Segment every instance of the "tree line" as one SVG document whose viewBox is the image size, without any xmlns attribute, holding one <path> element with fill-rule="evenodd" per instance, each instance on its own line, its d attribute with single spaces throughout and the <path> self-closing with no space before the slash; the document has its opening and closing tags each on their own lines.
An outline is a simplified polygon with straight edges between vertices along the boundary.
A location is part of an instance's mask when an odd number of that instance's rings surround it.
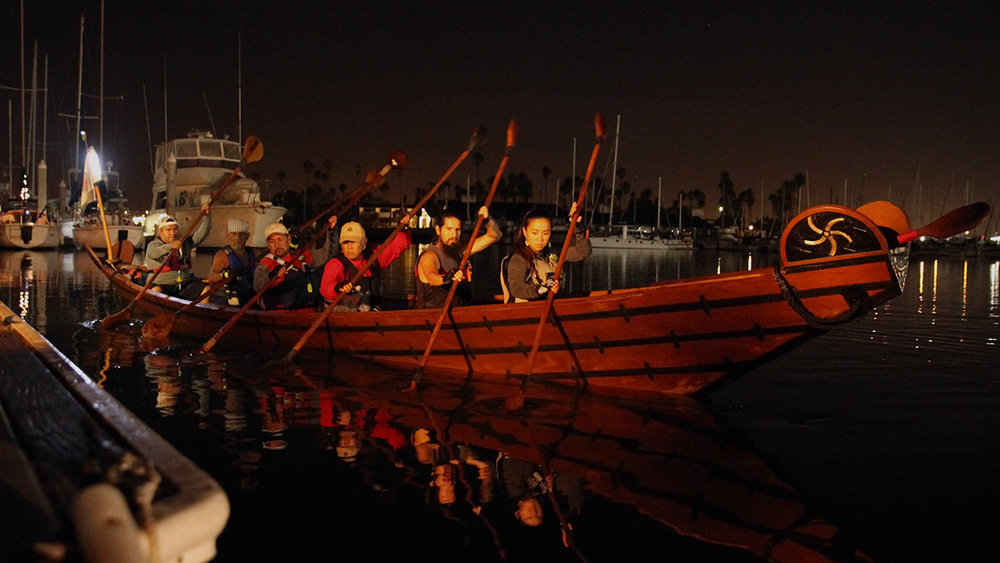
<svg viewBox="0 0 1000 563">
<path fill-rule="evenodd" d="M 612 223 L 661 225 L 665 228 L 681 225 L 698 227 L 710 197 L 700 188 L 680 190 L 659 200 L 659 189 L 632 185 L 623 166 L 616 169 L 613 190 L 611 180 L 596 175 L 589 186 L 585 218 L 591 226 Z M 718 225 L 724 227 L 738 226 L 746 229 L 751 225 L 766 232 L 778 230 L 795 215 L 806 177 L 801 172 L 782 182 L 766 195 L 768 215 L 750 216 L 750 211 L 764 191 L 763 183 L 756 191 L 752 188 L 738 190 L 728 171 L 722 171 L 716 187 L 718 194 Z M 350 189 L 361 184 L 367 172 L 355 164 L 355 186 L 332 182 L 334 162 L 326 158 L 320 167 L 308 159 L 302 162 L 301 176 L 290 179 L 286 170 L 276 172 L 277 186 L 273 193 L 263 194 L 276 204 L 288 208 L 289 222 L 301 221 L 330 206 Z M 512 172 L 501 178 L 494 201 L 525 207 L 530 204 L 547 205 L 568 209 L 582 187 L 583 177 L 562 178 L 550 188 L 551 168 L 544 165 L 540 170 L 541 184 L 539 193 L 530 176 L 524 172 Z M 460 183 L 444 182 L 430 204 L 431 209 L 452 202 L 464 202 L 470 194 L 474 202 L 484 200 L 494 177 L 480 178 L 481 153 L 477 151 L 470 155 L 475 166 L 475 181 L 468 187 Z M 393 181 L 391 174 L 378 188 L 366 197 L 366 204 L 406 205 L 408 199 L 405 195 L 399 203 L 387 200 Z M 411 203 L 422 198 L 436 182 L 414 187 Z M 250 176 L 260 184 L 260 176 L 253 172 Z M 395 178 L 401 182 L 401 174 Z"/>
</svg>

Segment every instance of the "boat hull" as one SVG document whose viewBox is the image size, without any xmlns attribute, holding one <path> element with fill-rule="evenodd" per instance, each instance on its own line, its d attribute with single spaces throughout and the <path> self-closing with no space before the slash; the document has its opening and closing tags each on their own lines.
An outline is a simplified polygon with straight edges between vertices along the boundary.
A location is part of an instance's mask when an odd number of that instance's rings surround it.
<svg viewBox="0 0 1000 563">
<path fill-rule="evenodd" d="M 528 360 L 545 305 L 544 301 L 453 307 L 438 336 L 425 366 L 429 372 L 473 378 L 548 381 L 602 388 L 690 395 L 748 371 L 836 325 L 858 317 L 901 293 L 904 281 L 906 248 L 890 250 L 878 227 L 868 217 L 847 208 L 826 206 L 802 213 L 786 231 L 779 266 L 654 284 L 648 287 L 601 292 L 554 300 L 549 324 L 542 331 L 534 361 Z M 413 370 L 420 363 L 440 310 L 408 310 L 329 314 L 303 347 L 326 352 L 335 351 L 389 366 Z M 281 353 L 294 346 L 321 313 L 250 310 L 219 340 Z M 174 332 L 207 339 L 232 317 L 236 309 L 201 303 L 173 320 Z M 850 220 L 846 231 L 855 243 L 837 246 L 813 244 L 808 226 L 815 215 L 817 221 Z M 153 315 L 177 311 L 188 302 L 155 293 L 145 293 L 137 305 Z M 140 287 L 91 256 L 123 296 L 133 300 Z"/>
<path fill-rule="evenodd" d="M 600 248 L 630 250 L 630 249 L 645 250 L 668 250 L 689 251 L 693 249 L 694 245 L 690 240 L 655 238 L 646 239 L 635 237 L 607 236 L 591 236 L 589 239 L 593 248 Z"/>
<path fill-rule="evenodd" d="M 78 248 L 82 248 L 86 245 L 94 249 L 105 250 L 107 245 L 104 230 L 101 225 L 78 225 L 73 228 L 73 244 Z M 137 250 L 143 248 L 145 243 L 142 226 L 137 225 L 108 225 L 108 235 L 112 245 L 122 240 L 129 240 Z"/>
<path fill-rule="evenodd" d="M 60 245 L 62 239 L 61 228 L 58 223 L 39 224 L 35 223 L 2 223 L 0 227 L 0 247 L 11 248 L 33 249 L 56 248 Z"/>
</svg>

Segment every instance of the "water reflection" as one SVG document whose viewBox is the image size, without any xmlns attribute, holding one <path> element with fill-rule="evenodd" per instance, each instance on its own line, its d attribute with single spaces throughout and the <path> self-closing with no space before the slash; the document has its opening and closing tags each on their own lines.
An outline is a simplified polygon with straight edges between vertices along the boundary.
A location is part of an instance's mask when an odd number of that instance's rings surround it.
<svg viewBox="0 0 1000 563">
<path fill-rule="evenodd" d="M 659 399 L 631 402 L 533 385 L 523 402 L 512 400 L 519 388 L 502 385 L 453 386 L 433 381 L 418 397 L 399 392 L 409 380 L 346 360 L 310 369 L 302 366 L 261 367 L 259 363 L 214 355 L 198 356 L 177 348 L 144 354 L 145 369 L 160 417 L 184 416 L 198 421 L 198 431 L 220 436 L 243 491 L 253 491 L 271 478 L 260 473 L 272 456 L 290 455 L 316 466 L 325 455 L 345 465 L 384 500 L 418 495 L 444 519 L 462 524 L 470 541 L 486 541 L 479 549 L 492 549 L 496 559 L 523 548 L 526 536 L 542 543 L 533 547 L 585 560 L 600 553 L 601 538 L 592 527 L 609 525 L 600 511 L 612 504 L 631 507 L 679 534 L 715 544 L 738 547 L 760 557 L 791 561 L 805 552 L 830 561 L 855 550 L 835 526 L 815 516 L 790 484 L 777 477 L 765 462 L 697 402 Z M 287 479 L 303 478 L 310 473 L 301 468 Z"/>
</svg>

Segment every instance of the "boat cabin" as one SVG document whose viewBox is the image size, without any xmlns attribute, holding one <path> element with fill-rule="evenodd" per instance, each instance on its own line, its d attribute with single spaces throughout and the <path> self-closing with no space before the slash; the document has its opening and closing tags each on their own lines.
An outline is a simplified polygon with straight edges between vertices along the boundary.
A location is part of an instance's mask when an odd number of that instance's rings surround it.
<svg viewBox="0 0 1000 563">
<path fill-rule="evenodd" d="M 3 211 L 0 215 L 0 222 L 5 223 L 41 223 L 43 224 L 48 222 L 48 215 L 44 210 L 40 213 L 37 200 L 33 198 L 25 200 L 16 198 L 9 198 L 7 202 L 3 207 Z"/>
</svg>

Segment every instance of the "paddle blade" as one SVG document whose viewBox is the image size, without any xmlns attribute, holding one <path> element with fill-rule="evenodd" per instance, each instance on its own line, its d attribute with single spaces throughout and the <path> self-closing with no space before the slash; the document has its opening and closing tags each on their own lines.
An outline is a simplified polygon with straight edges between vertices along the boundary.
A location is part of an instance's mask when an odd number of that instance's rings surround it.
<svg viewBox="0 0 1000 563">
<path fill-rule="evenodd" d="M 135 247 L 129 240 L 125 239 L 114 244 L 110 255 L 115 263 L 121 263 L 130 264 L 134 257 L 135 251 Z"/>
<path fill-rule="evenodd" d="M 261 141 L 255 136 L 251 135 L 247 139 L 245 143 L 243 155 L 243 161 L 248 162 L 246 163 L 255 162 L 261 160 L 263 156 L 263 146 Z"/>
<path fill-rule="evenodd" d="M 401 170 L 406 168 L 408 164 L 408 157 L 404 152 L 395 150 L 390 152 L 390 162 L 393 168 L 399 169 Z"/>
<path fill-rule="evenodd" d="M 136 301 L 132 301 L 125 309 L 116 313 L 109 315 L 102 320 L 100 325 L 102 329 L 110 329 L 122 324 L 127 323 L 131 318 L 130 308 Z"/>
<path fill-rule="evenodd" d="M 990 205 L 984 202 L 977 202 L 957 209 L 946 214 L 927 225 L 918 229 L 899 235 L 898 239 L 900 243 L 908 242 L 922 236 L 942 239 L 976 227 L 990 212 Z"/>
<path fill-rule="evenodd" d="M 479 125 L 473 132 L 466 152 L 471 152 L 475 150 L 483 142 L 486 132 L 486 127 L 483 125 Z"/>
<path fill-rule="evenodd" d="M 512 119 L 509 123 L 507 131 L 507 136 L 506 147 L 509 149 L 516 145 L 517 131 L 517 126 L 516 121 Z"/>
<path fill-rule="evenodd" d="M 144 323 L 141 332 L 143 337 L 160 340 L 169 336 L 173 324 L 174 316 L 167 314 L 160 314 Z"/>
<path fill-rule="evenodd" d="M 602 113 L 598 112 L 595 116 L 595 133 L 597 138 L 602 139 L 606 136 L 606 127 L 604 118 Z"/>
</svg>

